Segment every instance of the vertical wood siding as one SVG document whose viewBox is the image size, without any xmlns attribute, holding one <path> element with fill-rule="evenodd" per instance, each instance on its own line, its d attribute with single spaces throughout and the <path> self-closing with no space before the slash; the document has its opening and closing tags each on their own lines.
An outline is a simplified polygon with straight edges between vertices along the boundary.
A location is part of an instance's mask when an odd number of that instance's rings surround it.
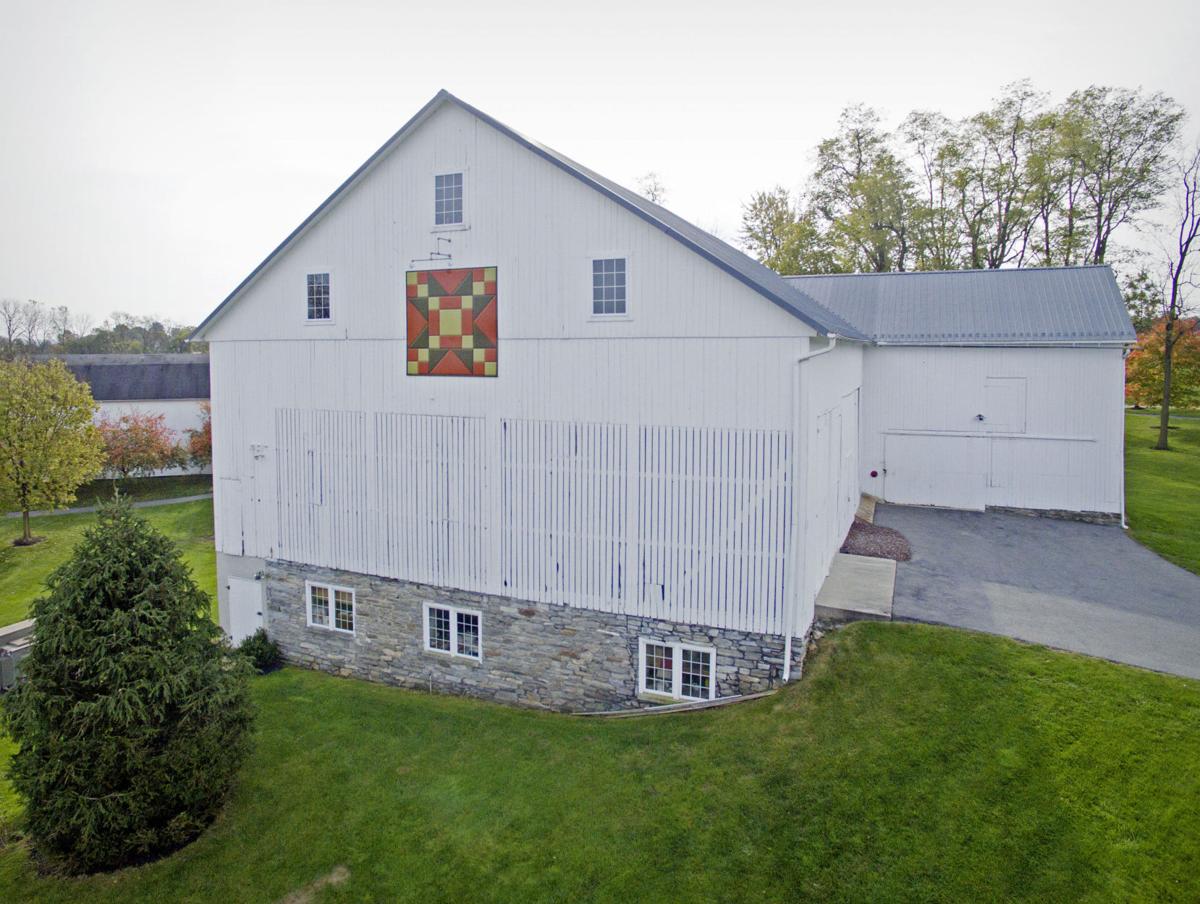
<svg viewBox="0 0 1200 904">
<path fill-rule="evenodd" d="M 499 449 L 488 451 L 483 418 L 282 409 L 276 412 L 278 555 L 282 559 L 529 599 L 736 629 L 780 633 L 785 623 L 786 561 L 793 521 L 791 436 L 788 432 L 501 419 Z M 498 524 L 499 580 L 487 568 L 488 523 Z M 500 513 L 490 512 L 491 479 L 500 480 Z"/>
</svg>

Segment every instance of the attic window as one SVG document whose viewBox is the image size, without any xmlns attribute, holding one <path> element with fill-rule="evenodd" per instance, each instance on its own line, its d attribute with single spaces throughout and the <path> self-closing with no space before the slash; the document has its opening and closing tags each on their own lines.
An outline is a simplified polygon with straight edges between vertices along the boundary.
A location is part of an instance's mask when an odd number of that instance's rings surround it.
<svg viewBox="0 0 1200 904">
<path fill-rule="evenodd" d="M 307 273 L 307 320 L 312 321 L 326 321 L 331 319 L 330 296 L 330 273 Z"/>
<path fill-rule="evenodd" d="M 435 226 L 463 224 L 463 172 L 435 175 Z"/>
<path fill-rule="evenodd" d="M 593 304 L 592 315 L 597 316 L 626 314 L 626 258 L 621 258 L 593 259 L 592 277 L 593 281 Z"/>
</svg>

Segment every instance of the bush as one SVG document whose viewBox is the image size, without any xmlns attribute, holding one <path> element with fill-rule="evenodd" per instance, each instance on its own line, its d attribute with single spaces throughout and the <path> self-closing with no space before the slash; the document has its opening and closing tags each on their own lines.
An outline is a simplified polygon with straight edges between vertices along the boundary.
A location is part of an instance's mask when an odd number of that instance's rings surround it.
<svg viewBox="0 0 1200 904">
<path fill-rule="evenodd" d="M 113 420 L 106 416 L 98 423 L 98 430 L 104 442 L 106 460 L 105 469 L 109 476 L 123 478 L 148 476 L 158 471 L 181 467 L 187 462 L 188 452 L 175 443 L 175 434 L 166 426 L 165 416 L 131 412 Z"/>
<path fill-rule="evenodd" d="M 282 659 L 282 654 L 278 645 L 269 638 L 264 628 L 259 628 L 254 634 L 244 639 L 237 649 L 260 674 L 270 671 L 279 665 Z"/>
<path fill-rule="evenodd" d="M 32 650 L 23 663 L 24 681 L 2 698 L 4 725 L 18 747 L 11 764 L 11 783 L 25 805 L 24 829 L 38 859 L 69 873 L 115 868 L 166 852 L 191 840 L 210 822 L 227 794 L 246 753 L 252 719 L 247 693 L 248 665 L 231 651 L 220 629 L 208 618 L 209 597 L 195 585 L 173 542 L 135 515 L 127 502 L 119 499 L 102 507 L 97 524 L 86 532 L 72 555 L 47 581 L 48 594 L 33 603 L 35 622 Z"/>
</svg>

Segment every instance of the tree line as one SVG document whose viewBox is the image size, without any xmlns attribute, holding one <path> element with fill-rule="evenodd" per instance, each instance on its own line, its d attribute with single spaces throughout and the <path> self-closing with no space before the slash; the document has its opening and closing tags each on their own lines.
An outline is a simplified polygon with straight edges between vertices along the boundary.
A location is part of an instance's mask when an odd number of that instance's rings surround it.
<svg viewBox="0 0 1200 904">
<path fill-rule="evenodd" d="M 187 338 L 194 328 L 168 319 L 115 312 L 99 325 L 94 325 L 87 315 L 73 313 L 68 307 L 47 305 L 35 300 L 19 300 L 9 298 L 0 300 L 0 356 L 7 360 L 33 354 L 182 353 L 198 351 L 197 346 L 188 343 Z"/>
<path fill-rule="evenodd" d="M 1024 80 L 1007 87 L 987 109 L 958 121 L 931 110 L 913 110 L 896 129 L 886 129 L 876 110 L 859 104 L 842 111 L 836 134 L 817 145 L 814 168 L 803 190 L 795 194 L 782 187 L 756 193 L 744 207 L 741 236 L 746 247 L 762 262 L 782 273 L 876 272 L 1092 264 L 1112 261 L 1114 233 L 1138 223 L 1163 201 L 1185 112 L 1174 100 L 1159 92 L 1096 86 L 1077 91 L 1056 105 Z"/>
<path fill-rule="evenodd" d="M 1191 297 L 1198 280 L 1195 250 L 1200 247 L 1200 151 L 1179 153 L 1185 110 L 1164 93 L 1097 85 L 1075 92 L 1057 104 L 1025 80 L 1007 86 L 985 110 L 956 121 L 937 111 L 914 110 L 894 129 L 886 128 L 877 110 L 857 104 L 842 111 L 835 134 L 817 144 L 814 167 L 801 191 L 794 193 L 781 186 L 755 193 L 744 206 L 740 235 L 743 245 L 764 264 L 783 274 L 879 272 L 1118 264 L 1124 269 L 1123 295 L 1141 342 L 1131 359 L 1130 401 L 1161 404 L 1159 448 L 1167 448 L 1170 405 L 1200 399 L 1200 375 L 1194 363 L 1200 351 L 1200 330 Z M 1147 226 L 1150 214 L 1163 208 L 1173 196 L 1176 204 L 1158 256 L 1116 244 L 1119 237 Z"/>
</svg>

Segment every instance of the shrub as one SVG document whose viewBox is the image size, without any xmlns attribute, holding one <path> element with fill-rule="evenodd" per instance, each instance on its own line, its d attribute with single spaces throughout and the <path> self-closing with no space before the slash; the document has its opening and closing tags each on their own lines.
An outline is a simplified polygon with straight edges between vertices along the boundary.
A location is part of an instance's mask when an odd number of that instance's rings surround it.
<svg viewBox="0 0 1200 904">
<path fill-rule="evenodd" d="M 206 401 L 201 404 L 201 424 L 199 428 L 188 430 L 187 450 L 189 461 L 195 466 L 202 468 L 209 466 L 212 461 L 211 404 Z"/>
<path fill-rule="evenodd" d="M 182 466 L 186 461 L 188 453 L 175 443 L 175 433 L 165 426 L 165 416 L 131 412 L 113 420 L 105 416 L 97 426 L 104 443 L 106 460 L 105 469 L 110 476 L 124 478 L 150 475 L 157 471 Z"/>
<path fill-rule="evenodd" d="M 264 628 L 259 628 L 254 634 L 244 639 L 237 649 L 260 674 L 270 671 L 280 664 L 283 655 L 277 643 L 270 639 Z"/>
<path fill-rule="evenodd" d="M 174 543 L 132 512 L 128 502 L 118 499 L 101 507 L 98 523 L 86 532 L 72 555 L 47 581 L 48 594 L 33 603 L 35 622 L 32 650 L 23 663 L 25 680 L 2 698 L 4 725 L 19 748 L 11 763 L 11 783 L 25 805 L 24 830 L 39 860 L 70 873 L 115 868 L 166 852 L 191 840 L 210 822 L 227 794 L 247 750 L 252 717 L 247 692 L 248 665 L 231 651 L 220 629 L 208 618 L 209 599 L 195 584 Z"/>
</svg>

